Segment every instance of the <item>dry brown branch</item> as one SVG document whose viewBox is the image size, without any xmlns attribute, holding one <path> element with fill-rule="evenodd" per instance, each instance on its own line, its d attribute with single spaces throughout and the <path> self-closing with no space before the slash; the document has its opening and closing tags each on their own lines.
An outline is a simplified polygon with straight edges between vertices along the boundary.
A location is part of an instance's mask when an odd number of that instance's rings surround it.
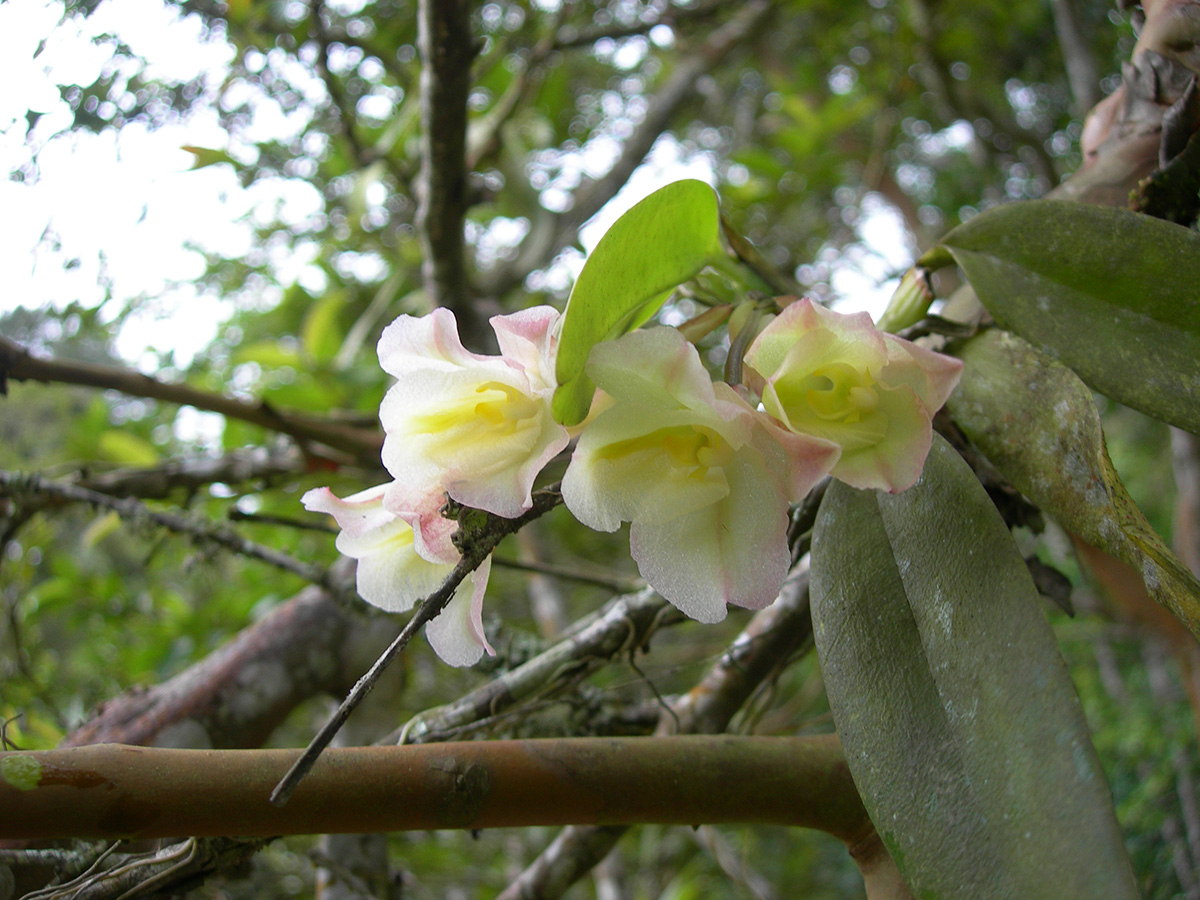
<svg viewBox="0 0 1200 900">
<path fill-rule="evenodd" d="M 379 468 L 383 438 L 380 432 L 348 425 L 337 421 L 296 412 L 277 410 L 265 401 L 248 402 L 181 384 L 168 383 L 129 369 L 60 359 L 46 359 L 33 356 L 28 349 L 0 335 L 0 395 L 7 392 L 7 379 L 70 384 L 114 390 L 130 396 L 159 400 L 217 413 L 293 437 L 308 449 L 315 445 L 341 451 L 363 467 Z"/>
</svg>

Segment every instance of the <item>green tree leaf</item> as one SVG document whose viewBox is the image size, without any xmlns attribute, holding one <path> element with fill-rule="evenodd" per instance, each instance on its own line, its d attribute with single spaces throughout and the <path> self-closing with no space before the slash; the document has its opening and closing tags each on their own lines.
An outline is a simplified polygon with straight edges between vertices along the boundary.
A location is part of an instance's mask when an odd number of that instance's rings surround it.
<svg viewBox="0 0 1200 900">
<path fill-rule="evenodd" d="M 1173 612 L 1200 639 L 1200 583 L 1169 550 L 1130 497 L 1108 458 L 1098 411 L 1090 390 L 1071 370 L 1043 354 L 1016 335 L 992 329 L 964 343 L 956 351 L 966 364 L 959 386 L 946 405 L 957 423 L 1011 483 L 1063 526 L 1091 544 L 1123 560 L 1142 575 L 1150 595 Z"/>
<path fill-rule="evenodd" d="M 100 458 L 123 465 L 136 466 L 149 466 L 159 462 L 159 453 L 152 443 L 128 430 L 116 429 L 109 429 L 100 434 L 96 441 L 96 453 Z"/>
<path fill-rule="evenodd" d="M 576 424 L 586 416 L 595 387 L 583 371 L 592 347 L 634 329 L 651 318 L 676 286 L 697 274 L 704 266 L 722 256 L 717 198 L 711 187 L 699 180 L 681 180 L 663 187 L 629 209 L 607 231 L 587 259 L 571 293 L 563 320 L 555 367 L 559 386 L 553 401 L 554 418 L 566 425 Z"/>
<path fill-rule="evenodd" d="M 1033 201 L 994 208 L 951 231 L 943 241 L 967 276 L 984 306 L 998 322 L 1074 369 L 1090 386 L 1140 411 L 1200 434 L 1200 304 L 1196 300 L 1200 279 L 1200 235 L 1182 227 L 1128 211 L 1063 201 Z"/>
<path fill-rule="evenodd" d="M 875 826 L 915 896 L 925 898 L 1022 898 L 1026 900 L 1114 900 L 1138 897 L 1108 791 L 1077 698 L 1024 563 L 1004 523 L 970 469 L 937 434 L 921 481 L 898 495 L 856 490 L 836 481 L 821 504 L 812 547 L 812 610 L 816 643 L 834 717 L 853 777 Z"/>
</svg>

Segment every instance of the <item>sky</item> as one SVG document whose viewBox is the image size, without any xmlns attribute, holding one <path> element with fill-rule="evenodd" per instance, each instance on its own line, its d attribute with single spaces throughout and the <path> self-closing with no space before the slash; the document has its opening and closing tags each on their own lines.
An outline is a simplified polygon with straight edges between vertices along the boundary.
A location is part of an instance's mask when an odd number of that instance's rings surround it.
<svg viewBox="0 0 1200 900">
<path fill-rule="evenodd" d="M 249 248 L 252 222 L 268 220 L 283 204 L 299 221 L 320 201 L 293 181 L 257 182 L 249 192 L 241 187 L 230 165 L 191 169 L 195 159 L 183 146 L 224 148 L 229 141 L 213 113 L 201 110 L 182 121 L 151 130 L 137 123 L 101 134 L 85 133 L 46 138 L 71 121 L 59 85 L 91 85 L 110 56 L 90 41 L 94 34 L 115 34 L 152 65 L 148 74 L 180 81 L 204 74 L 208 91 L 216 96 L 232 58 L 232 50 L 222 43 L 205 43 L 198 21 L 181 17 L 158 0 L 106 0 L 87 21 L 58 26 L 61 5 L 53 0 L 9 0 L 0 3 L 0 78 L 13 88 L 0 93 L 0 165 L 11 174 L 29 162 L 28 141 L 41 146 L 35 180 L 0 179 L 0 270 L 6 274 L 0 293 L 0 310 L 81 303 L 114 318 L 133 300 L 136 309 L 121 330 L 116 349 L 123 358 L 150 372 L 159 362 L 153 350 L 171 350 L 182 367 L 215 336 L 218 324 L 232 312 L 232 302 L 200 292 L 189 283 L 204 271 L 202 250 L 236 256 Z M 863 238 L 879 253 L 838 269 L 833 282 L 834 291 L 859 298 L 858 305 L 879 312 L 892 288 L 879 278 L 908 264 L 898 220 L 881 207 L 863 221 Z M 591 247 L 619 213 L 666 181 L 692 176 L 712 182 L 712 170 L 703 157 L 685 158 L 675 142 L 660 139 L 652 159 L 580 235 L 584 248 Z M 260 111 L 254 128 L 279 134 L 297 126 Z M 284 277 L 304 278 L 307 259 L 276 260 Z M 556 280 L 568 282 L 583 260 L 570 258 Z M 604 159 L 583 159 L 583 169 L 604 171 Z M 27 109 L 42 114 L 34 127 L 27 128 Z M 315 83 L 313 101 L 320 104 L 323 87 Z"/>
</svg>

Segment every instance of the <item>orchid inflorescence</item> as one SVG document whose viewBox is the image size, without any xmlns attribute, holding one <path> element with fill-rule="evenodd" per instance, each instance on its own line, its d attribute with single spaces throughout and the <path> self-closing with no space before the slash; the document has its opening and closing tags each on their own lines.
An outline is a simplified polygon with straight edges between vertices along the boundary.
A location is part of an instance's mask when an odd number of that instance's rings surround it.
<svg viewBox="0 0 1200 900">
<path fill-rule="evenodd" d="M 827 473 L 857 488 L 900 492 L 917 481 L 931 442 L 931 420 L 957 383 L 962 363 L 876 329 L 866 313 L 843 315 L 804 298 L 790 303 L 757 335 L 745 354 L 745 385 L 713 383 L 695 347 L 676 329 L 657 325 L 595 344 L 585 370 L 597 387 L 589 417 L 570 431 L 555 419 L 551 408 L 560 313 L 548 306 L 492 318 L 500 355 L 472 354 L 461 345 L 453 314 L 443 308 L 423 317 L 401 316 L 384 330 L 378 349 L 382 368 L 398 380 L 382 401 L 383 462 L 394 480 L 340 500 L 326 487 L 308 492 L 302 500 L 308 509 L 333 514 L 341 529 L 337 549 L 358 560 L 357 589 L 366 601 L 391 612 L 405 610 L 440 586 L 461 558 L 451 539 L 457 523 L 439 514 L 445 498 L 510 519 L 531 509 L 534 481 L 545 465 L 578 438 L 562 483 L 563 502 L 577 519 L 594 530 L 613 531 L 628 520 L 632 555 L 647 582 L 685 614 L 705 623 L 724 619 L 727 604 L 758 609 L 774 601 L 791 565 L 787 536 L 790 504 L 799 502 Z M 452 665 L 471 665 L 491 649 L 482 625 L 482 600 L 490 568 L 487 561 L 461 584 L 447 608 L 428 625 L 428 637 L 437 654 Z"/>
</svg>

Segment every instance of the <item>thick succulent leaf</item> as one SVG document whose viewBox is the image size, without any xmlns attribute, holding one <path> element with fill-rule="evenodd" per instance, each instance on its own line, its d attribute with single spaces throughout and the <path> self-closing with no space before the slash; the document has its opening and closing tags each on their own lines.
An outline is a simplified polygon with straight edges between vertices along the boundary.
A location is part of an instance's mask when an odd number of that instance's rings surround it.
<svg viewBox="0 0 1200 900">
<path fill-rule="evenodd" d="M 722 255 L 717 197 L 711 187 L 698 180 L 682 180 L 665 186 L 633 206 L 612 225 L 588 257 L 573 288 L 564 316 L 557 353 L 556 372 L 559 387 L 552 402 L 556 420 L 569 426 L 577 423 L 586 416 L 595 387 L 583 371 L 591 349 L 596 343 L 617 337 L 649 320 L 676 287 Z"/>
<path fill-rule="evenodd" d="M 1001 518 L 969 468 L 937 434 L 922 477 L 913 488 L 896 495 L 833 483 L 820 508 L 812 550 L 812 610 L 816 643 L 834 717 L 851 772 L 877 830 L 915 896 L 927 899 L 1132 900 L 1138 896 L 1109 795 L 1077 698 L 1024 563 Z"/>
<path fill-rule="evenodd" d="M 962 344 L 956 351 L 965 363 L 962 378 L 946 406 L 961 428 L 1015 487 L 1082 540 L 1124 561 L 1142 575 L 1150 595 L 1177 615 L 1200 639 L 1200 583 L 1162 542 L 1128 494 L 1109 460 L 1099 417 L 1090 389 L 1068 368 L 1054 361 L 1018 336 L 999 330 L 990 330 Z"/>
<path fill-rule="evenodd" d="M 1093 388 L 1150 415 L 1198 434 L 1200 427 L 1200 234 L 1170 223 L 1123 210 L 1064 201 L 1033 201 L 999 207 L 981 214 L 950 232 L 943 242 L 967 276 L 983 304 L 997 321 L 1074 369 Z"/>
</svg>

